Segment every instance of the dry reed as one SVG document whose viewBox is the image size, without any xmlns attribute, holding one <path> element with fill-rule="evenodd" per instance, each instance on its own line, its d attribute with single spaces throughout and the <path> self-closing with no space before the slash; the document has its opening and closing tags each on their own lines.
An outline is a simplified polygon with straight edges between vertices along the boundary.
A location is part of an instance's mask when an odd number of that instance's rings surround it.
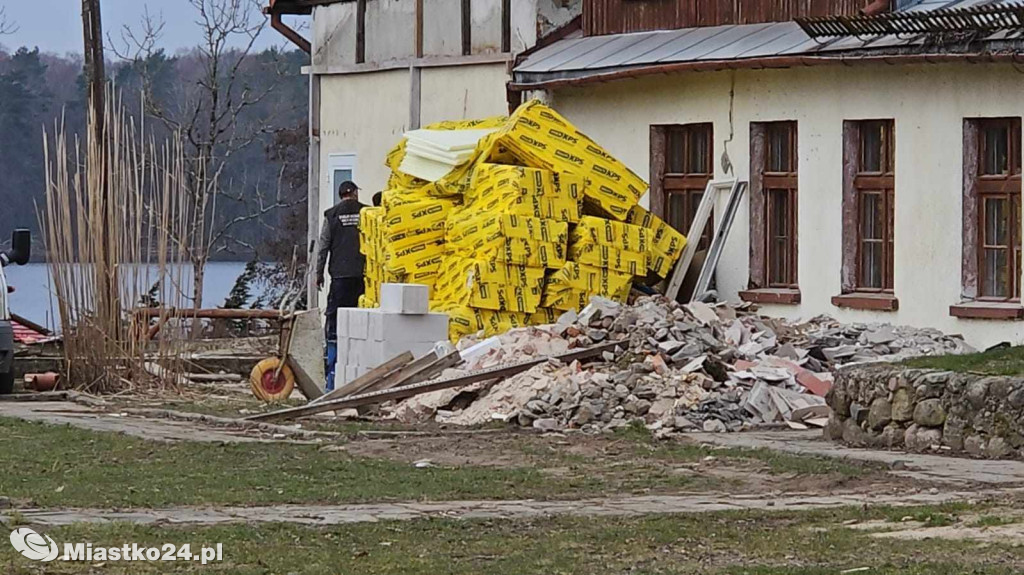
<svg viewBox="0 0 1024 575">
<path fill-rule="evenodd" d="M 186 298 L 187 250 L 174 238 L 187 238 L 193 211 L 181 139 L 176 135 L 159 144 L 146 133 L 145 124 L 129 115 L 119 97 L 108 89 L 101 135 L 97 135 L 95 114 L 91 112 L 85 142 L 69 135 L 62 121 L 55 126 L 52 142 L 44 141 L 47 170 L 45 210 L 41 218 L 54 293 L 63 331 L 64 377 L 73 387 L 91 392 L 106 393 L 142 388 L 178 386 L 183 365 L 184 337 L 162 337 L 156 342 L 148 341 L 146 322 L 135 320 L 133 309 L 145 302 L 152 286 L 159 286 L 157 298 L 164 309 L 180 309 Z M 176 317 L 160 317 L 161 324 L 176 324 Z"/>
</svg>

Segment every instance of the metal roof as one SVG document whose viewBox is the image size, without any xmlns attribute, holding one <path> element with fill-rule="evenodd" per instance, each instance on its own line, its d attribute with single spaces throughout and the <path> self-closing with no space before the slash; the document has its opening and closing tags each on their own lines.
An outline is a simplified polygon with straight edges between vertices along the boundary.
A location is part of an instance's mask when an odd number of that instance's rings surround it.
<svg viewBox="0 0 1024 575">
<path fill-rule="evenodd" d="M 941 54 L 964 52 L 968 47 L 962 36 L 948 45 L 940 45 L 944 40 L 929 34 L 904 35 L 848 36 L 826 39 L 813 39 L 796 22 L 732 25 L 585 37 L 569 37 L 526 55 L 514 70 L 514 86 L 527 90 L 530 84 L 608 77 L 634 69 L 687 63 L 704 64 L 743 62 L 791 57 L 840 58 L 851 55 L 886 54 L 901 55 L 937 52 Z M 998 50 L 1024 53 L 1024 30 L 1004 30 L 971 39 L 970 50 Z M 1019 0 L 921 0 L 902 9 L 904 13 L 988 6 L 1019 6 Z"/>
</svg>

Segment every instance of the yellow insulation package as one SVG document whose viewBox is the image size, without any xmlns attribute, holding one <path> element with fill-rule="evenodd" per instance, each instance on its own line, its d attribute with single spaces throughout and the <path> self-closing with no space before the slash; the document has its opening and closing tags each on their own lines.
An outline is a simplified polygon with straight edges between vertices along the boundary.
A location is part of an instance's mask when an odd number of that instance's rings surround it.
<svg viewBox="0 0 1024 575">
<path fill-rule="evenodd" d="M 531 318 L 533 314 L 513 312 L 484 310 L 456 304 L 433 306 L 434 311 L 447 313 L 449 317 L 449 334 L 452 340 L 456 341 L 467 335 L 474 334 L 481 331 L 487 336 L 503 333 L 511 329 L 532 325 Z"/>
<path fill-rule="evenodd" d="M 569 257 L 572 261 L 593 266 L 630 274 L 634 276 L 645 276 L 647 271 L 647 254 L 627 251 L 608 246 L 591 243 L 576 242 L 570 246 Z"/>
<path fill-rule="evenodd" d="M 582 198 L 582 177 L 564 173 L 560 174 L 547 170 L 497 164 L 481 163 L 476 167 L 471 188 L 472 197 L 467 196 L 467 203 L 471 203 L 475 211 L 489 213 L 502 213 L 532 216 L 538 218 L 570 222 L 579 221 Z"/>
<path fill-rule="evenodd" d="M 447 241 L 453 249 L 461 253 L 478 257 L 491 256 L 500 262 L 529 266 L 557 268 L 565 263 L 568 238 L 568 223 L 512 214 L 482 216 L 469 212 L 453 218 L 449 225 Z"/>
<path fill-rule="evenodd" d="M 639 206 L 634 206 L 627 215 L 627 223 L 643 227 L 649 231 L 651 245 L 648 254 L 648 262 L 649 270 L 662 277 L 667 277 L 678 260 L 687 243 L 686 237 L 681 233 L 670 226 L 660 218 Z"/>
<path fill-rule="evenodd" d="M 502 264 L 497 262 L 472 259 L 449 253 L 444 259 L 435 287 L 435 298 L 456 304 L 495 311 L 508 311 L 532 313 L 539 307 L 544 281 L 545 268 Z"/>
<path fill-rule="evenodd" d="M 385 280 L 382 226 L 384 215 L 384 208 L 363 208 L 360 212 L 360 252 L 365 256 L 364 273 L 364 293 L 359 300 L 359 307 L 376 307 L 379 299 L 380 284 Z"/>
<path fill-rule="evenodd" d="M 651 244 L 647 230 L 639 226 L 585 215 L 574 230 L 571 240 L 575 242 L 586 242 L 615 247 L 626 251 L 642 253 L 649 251 Z"/>
<path fill-rule="evenodd" d="M 507 125 L 498 132 L 493 142 L 499 147 L 491 155 L 509 154 L 531 167 L 579 175 L 585 179 L 584 194 L 586 199 L 597 209 L 618 220 L 624 220 L 630 208 L 634 207 L 649 187 L 646 182 L 550 108 L 536 100 L 523 105 L 511 116 Z"/>
<path fill-rule="evenodd" d="M 622 302 L 626 301 L 632 284 L 633 274 L 595 267 L 575 262 L 568 262 L 563 268 L 551 274 L 546 283 L 542 306 L 559 310 L 582 309 L 589 301 L 590 297 L 597 295 Z"/>
</svg>

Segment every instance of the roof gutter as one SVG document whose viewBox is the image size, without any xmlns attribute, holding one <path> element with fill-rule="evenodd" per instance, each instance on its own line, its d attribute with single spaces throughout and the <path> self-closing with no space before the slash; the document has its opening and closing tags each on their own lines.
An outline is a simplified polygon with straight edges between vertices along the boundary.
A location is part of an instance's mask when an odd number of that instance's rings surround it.
<svg viewBox="0 0 1024 575">
<path fill-rule="evenodd" d="M 778 69 L 833 65 L 886 64 L 890 65 L 911 64 L 938 64 L 954 62 L 983 63 L 1024 63 L 1024 54 L 1012 53 L 966 54 L 927 54 L 836 56 L 792 56 L 755 58 L 744 60 L 720 60 L 696 62 L 682 62 L 624 69 L 574 78 L 558 78 L 533 82 L 509 82 L 507 87 L 510 92 L 519 92 L 535 90 L 549 90 L 664 74 L 699 71 Z"/>
<path fill-rule="evenodd" d="M 311 54 L 311 43 L 294 29 L 283 22 L 281 12 L 275 10 L 275 5 L 277 0 L 270 0 L 270 4 L 263 9 L 264 13 L 270 16 L 271 27 L 282 35 L 301 50 L 307 54 Z"/>
</svg>

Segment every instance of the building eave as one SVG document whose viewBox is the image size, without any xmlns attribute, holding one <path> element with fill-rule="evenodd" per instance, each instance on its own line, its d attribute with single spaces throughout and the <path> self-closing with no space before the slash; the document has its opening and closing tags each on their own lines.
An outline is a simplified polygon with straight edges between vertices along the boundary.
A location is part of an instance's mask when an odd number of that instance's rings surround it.
<svg viewBox="0 0 1024 575">
<path fill-rule="evenodd" d="M 702 72 L 732 70 L 784 69 L 821 66 L 890 65 L 964 63 L 978 64 L 987 63 L 1024 63 L 1024 51 L 1004 52 L 946 53 L 889 54 L 865 53 L 836 54 L 825 56 L 779 56 L 744 59 L 681 62 L 601 70 L 575 71 L 543 74 L 515 73 L 513 81 L 508 86 L 511 91 L 549 90 L 651 76 L 690 72 Z"/>
<path fill-rule="evenodd" d="M 263 10 L 268 14 L 291 15 L 307 15 L 311 14 L 314 7 L 339 3 L 355 1 L 353 0 L 269 0 L 269 5 Z"/>
</svg>

